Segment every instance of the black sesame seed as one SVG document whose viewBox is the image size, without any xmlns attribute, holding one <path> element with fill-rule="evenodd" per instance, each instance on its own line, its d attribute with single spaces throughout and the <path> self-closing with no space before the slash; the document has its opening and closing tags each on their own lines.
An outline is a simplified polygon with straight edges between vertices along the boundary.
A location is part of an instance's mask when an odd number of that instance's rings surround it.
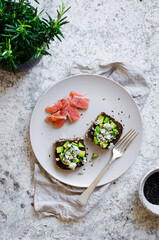
<svg viewBox="0 0 159 240">
<path fill-rule="evenodd" d="M 144 194 L 146 198 L 150 203 L 154 204 L 159 205 L 159 172 L 157 172 L 153 174 L 149 177 L 148 178 L 145 183 L 144 188 Z"/>
<path fill-rule="evenodd" d="M 25 205 L 23 203 L 20 205 L 22 209 L 23 207 L 24 209 Z"/>
</svg>

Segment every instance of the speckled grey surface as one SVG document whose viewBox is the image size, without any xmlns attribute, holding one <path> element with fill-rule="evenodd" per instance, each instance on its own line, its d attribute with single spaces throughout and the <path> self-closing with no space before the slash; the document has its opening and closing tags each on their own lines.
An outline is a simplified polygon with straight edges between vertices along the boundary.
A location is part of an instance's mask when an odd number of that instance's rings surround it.
<svg viewBox="0 0 159 240">
<path fill-rule="evenodd" d="M 0 230 L 1 234 L 0 239 L 26 240 L 35 239 L 76 239 L 82 239 L 131 240 L 135 239 L 144 240 L 159 240 L 159 217 L 152 215 L 143 207 L 138 198 L 138 189 L 139 183 L 143 175 L 149 170 L 159 166 L 159 150 L 158 152 L 159 138 L 159 110 L 158 106 L 159 100 L 159 46 L 158 42 L 159 36 L 159 0 L 153 0 L 149 1 L 143 0 L 120 0 L 90 1 L 86 0 L 76 1 L 70 1 L 65 1 L 66 5 L 71 5 L 71 9 L 69 13 L 70 24 L 64 27 L 65 40 L 61 43 L 57 42 L 52 43 L 51 48 L 52 57 L 48 56 L 44 57 L 37 66 L 28 72 L 15 75 L 0 70 L 1 92 L 1 99 L 0 103 L 1 113 L 0 122 L 1 140 L 0 183 Z M 76 222 L 69 223 L 63 223 L 54 218 L 37 219 L 33 209 L 33 185 L 32 181 L 33 171 L 33 165 L 35 158 L 30 145 L 29 136 L 29 124 L 33 108 L 39 98 L 44 92 L 49 87 L 61 79 L 69 75 L 70 68 L 74 60 L 86 60 L 91 61 L 98 58 L 105 59 L 108 61 L 118 58 L 122 61 L 127 61 L 132 63 L 140 69 L 151 83 L 151 91 L 148 99 L 142 112 L 143 124 L 143 140 L 140 152 L 136 160 L 127 172 L 109 187 L 107 193 L 94 209 L 84 218 Z M 53 16 L 60 1 L 42 0 L 40 8 L 46 8 Z"/>
</svg>

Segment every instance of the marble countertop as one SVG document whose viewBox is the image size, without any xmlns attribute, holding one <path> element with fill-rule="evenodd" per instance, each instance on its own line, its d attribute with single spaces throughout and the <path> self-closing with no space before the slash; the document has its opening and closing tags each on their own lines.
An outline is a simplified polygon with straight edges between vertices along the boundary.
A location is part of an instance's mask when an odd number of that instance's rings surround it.
<svg viewBox="0 0 159 240">
<path fill-rule="evenodd" d="M 0 231 L 2 240 L 25 240 L 36 239 L 40 240 L 49 239 L 59 240 L 60 239 L 71 240 L 75 239 L 83 240 L 87 239 L 126 240 L 159 240 L 159 217 L 153 215 L 146 210 L 141 203 L 138 197 L 138 191 L 139 183 L 143 175 L 149 170 L 159 166 L 159 153 L 158 148 L 159 140 L 159 109 L 158 105 L 159 101 L 159 46 L 158 42 L 159 36 L 159 0 L 148 1 L 130 0 L 110 0 L 100 1 L 96 0 L 88 1 L 66 0 L 64 5 L 71 6 L 71 10 L 68 13 L 70 23 L 62 29 L 66 38 L 61 43 L 57 41 L 51 44 L 50 52 L 53 56 L 44 56 L 38 65 L 26 73 L 20 73 L 16 75 L 0 70 L 1 94 L 0 106 L 1 110 L 0 126 L 1 140 L 0 183 Z M 110 186 L 107 192 L 96 206 L 91 211 L 86 217 L 75 222 L 69 222 L 65 223 L 61 222 L 55 218 L 46 218 L 39 220 L 36 216 L 33 206 L 33 172 L 35 157 L 32 150 L 29 137 L 29 125 L 32 111 L 37 101 L 44 91 L 56 82 L 69 75 L 70 69 L 73 61 L 86 61 L 90 62 L 96 59 L 105 59 L 109 62 L 118 59 L 132 63 L 139 68 L 150 82 L 151 91 L 144 108 L 142 112 L 143 126 L 143 139 L 140 152 L 136 160 L 127 172 Z M 57 7 L 61 1 L 44 0 L 40 0 L 40 9 L 45 8 L 49 13 L 54 15 Z"/>
</svg>

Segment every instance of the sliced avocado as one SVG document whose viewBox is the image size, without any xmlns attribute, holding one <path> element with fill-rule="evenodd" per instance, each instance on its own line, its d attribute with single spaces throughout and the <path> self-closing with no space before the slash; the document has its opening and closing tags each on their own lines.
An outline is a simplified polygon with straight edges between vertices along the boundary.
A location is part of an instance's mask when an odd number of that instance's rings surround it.
<svg viewBox="0 0 159 240">
<path fill-rule="evenodd" d="M 78 144 L 79 149 L 80 148 L 84 148 L 84 146 L 80 141 Z"/>
<path fill-rule="evenodd" d="M 61 147 L 57 147 L 56 149 L 57 153 L 62 153 L 64 151 L 64 147 L 62 145 Z"/>
<path fill-rule="evenodd" d="M 109 118 L 107 116 L 104 121 L 104 123 L 109 123 Z"/>
<path fill-rule="evenodd" d="M 98 145 L 98 142 L 97 137 L 94 137 L 94 143 Z"/>
<path fill-rule="evenodd" d="M 65 144 L 63 145 L 66 149 L 69 143 L 69 141 L 65 142 Z"/>
<path fill-rule="evenodd" d="M 103 123 L 104 119 L 104 116 L 100 115 L 98 118 L 99 123 Z"/>
<path fill-rule="evenodd" d="M 106 148 L 108 145 L 109 144 L 104 142 L 102 148 Z"/>
<path fill-rule="evenodd" d="M 118 126 L 113 122 L 112 121 L 110 125 L 114 128 L 116 128 Z"/>
<path fill-rule="evenodd" d="M 91 158 L 93 159 L 99 157 L 99 155 L 94 153 L 93 154 Z"/>
<path fill-rule="evenodd" d="M 100 127 L 98 126 L 96 126 L 95 131 L 98 133 L 100 133 Z"/>
<path fill-rule="evenodd" d="M 103 126 L 102 122 L 101 124 L 100 122 L 99 127 L 102 128 Z"/>
<path fill-rule="evenodd" d="M 59 155 L 61 160 L 63 159 L 64 155 L 64 153 L 62 153 Z"/>
<path fill-rule="evenodd" d="M 119 131 L 115 128 L 113 128 L 113 133 L 114 135 L 118 135 L 119 133 Z"/>
<path fill-rule="evenodd" d="M 73 146 L 77 146 L 79 145 L 73 142 L 72 143 Z"/>
<path fill-rule="evenodd" d="M 80 157 L 82 157 L 82 159 L 85 155 L 85 151 L 80 151 L 79 156 Z"/>
</svg>

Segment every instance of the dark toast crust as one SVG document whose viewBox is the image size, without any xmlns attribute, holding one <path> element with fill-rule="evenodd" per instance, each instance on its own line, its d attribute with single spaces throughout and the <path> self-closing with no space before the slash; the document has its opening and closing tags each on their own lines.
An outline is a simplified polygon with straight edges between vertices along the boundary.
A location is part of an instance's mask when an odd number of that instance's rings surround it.
<svg viewBox="0 0 159 240">
<path fill-rule="evenodd" d="M 73 139 L 69 139 L 59 140 L 54 143 L 55 147 L 55 159 L 56 163 L 59 167 L 65 169 L 70 170 L 72 169 L 68 168 L 68 166 L 63 164 L 62 161 L 58 160 L 60 161 L 56 161 L 56 158 L 59 158 L 60 153 L 58 153 L 56 152 L 56 148 L 64 145 L 65 143 L 65 142 L 69 141 L 70 143 L 74 142 L 76 143 L 81 142 L 85 147 L 85 143 L 83 138 L 71 138 Z M 83 166 L 82 161 L 76 168 Z M 82 148 L 80 148 L 81 150 L 86 152 L 86 147 Z"/>
<path fill-rule="evenodd" d="M 113 143 L 115 145 L 118 141 L 122 134 L 123 130 L 123 126 L 117 121 L 112 117 L 103 112 L 101 112 L 97 117 L 95 120 L 92 124 L 87 131 L 85 137 L 86 135 L 86 139 L 87 138 L 93 142 L 95 141 L 93 141 L 94 139 L 94 132 L 95 131 L 91 130 L 93 126 L 94 128 L 96 127 L 95 122 L 101 114 L 103 116 L 106 117 L 107 117 L 117 125 L 117 129 L 119 132 L 119 134 L 115 137 L 117 138 L 110 142 Z M 108 146 L 104 149 L 108 149 L 109 145 Z M 93 134 L 90 133 L 93 132 Z M 98 146 L 100 147 L 99 144 Z"/>
</svg>

